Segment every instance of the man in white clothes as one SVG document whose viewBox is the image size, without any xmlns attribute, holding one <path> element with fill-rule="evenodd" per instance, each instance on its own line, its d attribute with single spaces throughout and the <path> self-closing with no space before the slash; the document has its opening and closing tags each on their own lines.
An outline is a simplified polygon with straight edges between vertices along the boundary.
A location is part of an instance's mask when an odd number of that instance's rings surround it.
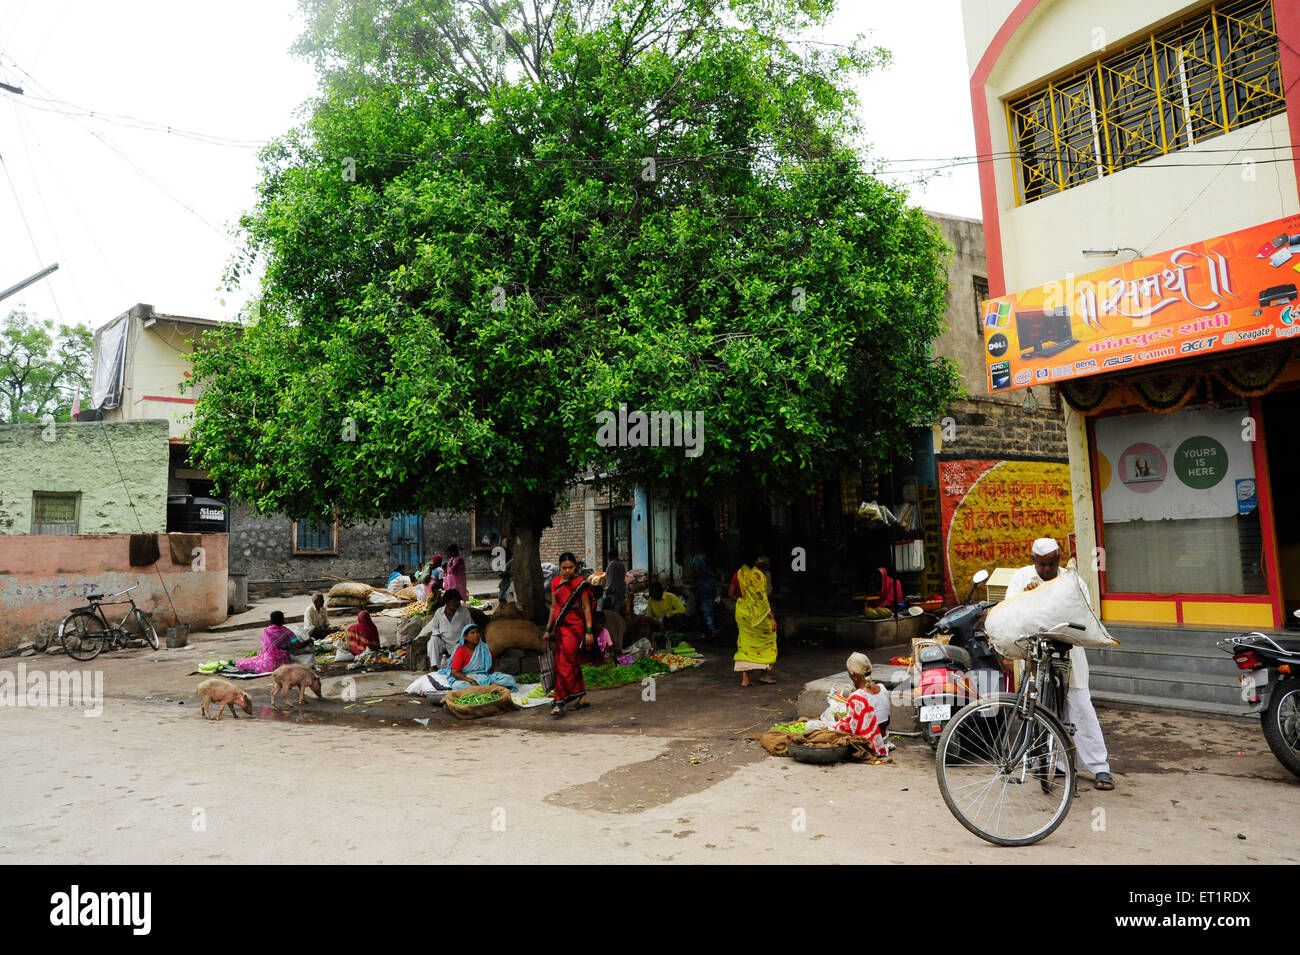
<svg viewBox="0 0 1300 955">
<path fill-rule="evenodd" d="M 319 639 L 327 635 L 331 628 L 328 613 L 325 606 L 325 598 L 323 594 L 315 593 L 304 613 L 303 623 L 309 639 Z"/>
<path fill-rule="evenodd" d="M 428 637 L 427 650 L 431 669 L 438 669 L 442 664 L 442 659 L 450 659 L 460 641 L 463 629 L 466 625 L 474 623 L 468 607 L 463 606 L 461 594 L 453 587 L 445 592 L 445 604 L 434 612 L 415 640 L 417 646 L 421 638 Z"/>
<path fill-rule="evenodd" d="M 1071 674 L 1065 701 L 1065 722 L 1074 724 L 1076 730 L 1073 737 L 1080 766 L 1094 774 L 1098 791 L 1109 791 L 1115 788 L 1108 761 L 1108 755 L 1103 736 L 1088 690 L 1088 664 L 1083 647 L 1074 646 L 1071 651 Z M 1009 582 L 1005 596 L 1008 600 L 1057 577 L 1061 556 L 1057 542 L 1051 538 L 1039 538 L 1032 546 L 1032 564 L 1017 570 Z M 1091 605 L 1091 598 L 1082 579 L 1076 578 L 1085 598 Z"/>
</svg>

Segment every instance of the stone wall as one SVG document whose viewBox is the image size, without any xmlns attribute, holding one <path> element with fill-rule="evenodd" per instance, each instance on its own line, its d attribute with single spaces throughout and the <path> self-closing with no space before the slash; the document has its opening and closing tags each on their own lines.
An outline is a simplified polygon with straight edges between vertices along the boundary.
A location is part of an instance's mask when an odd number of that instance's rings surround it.
<svg viewBox="0 0 1300 955">
<path fill-rule="evenodd" d="M 165 533 L 169 461 L 168 422 L 145 420 L 126 422 L 57 422 L 50 425 L 26 424 L 0 426 L 0 534 L 31 534 L 33 493 L 44 492 L 79 495 L 77 534 Z"/>
<path fill-rule="evenodd" d="M 1046 388 L 1040 387 L 1034 390 L 1041 403 L 1035 414 L 1026 413 L 1022 407 L 1023 397 L 1018 401 L 976 397 L 950 405 L 945 415 L 953 419 L 947 429 L 942 421 L 935 428 L 935 446 L 939 459 L 1025 460 L 1063 462 L 1068 460 L 1066 432 L 1063 411 L 1054 406 Z"/>
<path fill-rule="evenodd" d="M 982 221 L 927 212 L 926 216 L 936 225 L 954 251 L 948 266 L 948 287 L 944 330 L 934 343 L 934 353 L 954 360 L 959 366 L 967 395 L 988 395 L 988 388 L 983 335 L 977 320 L 977 295 L 975 289 L 975 278 L 987 282 L 987 272 L 983 226 Z"/>
<path fill-rule="evenodd" d="M 382 584 L 392 569 L 389 565 L 391 528 L 390 520 L 370 521 L 339 527 L 337 555 L 293 555 L 293 522 L 283 515 L 258 516 L 245 502 L 236 500 L 231 502 L 230 549 L 231 573 L 248 573 L 250 592 L 261 594 L 280 592 L 291 593 L 327 587 L 333 583 L 326 575 Z M 437 510 L 424 515 L 423 556 L 427 561 L 436 553 L 445 553 L 446 544 L 453 541 L 461 547 L 471 574 L 487 573 L 491 554 L 471 554 L 468 549 L 471 531 L 469 515 Z"/>
</svg>

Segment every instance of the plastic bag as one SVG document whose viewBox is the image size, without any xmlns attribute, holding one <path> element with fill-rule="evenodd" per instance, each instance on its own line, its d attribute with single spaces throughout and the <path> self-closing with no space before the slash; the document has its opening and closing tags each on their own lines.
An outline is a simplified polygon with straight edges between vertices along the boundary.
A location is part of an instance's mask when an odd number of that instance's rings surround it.
<svg viewBox="0 0 1300 955">
<path fill-rule="evenodd" d="M 1024 636 L 1068 622 L 1084 625 L 1085 630 L 1081 631 L 1066 627 L 1054 632 L 1053 639 L 1077 646 L 1098 648 L 1114 646 L 1118 644 L 1093 613 L 1089 602 L 1082 591 L 1077 573 L 1067 568 L 1059 571 L 1057 577 L 1000 603 L 989 611 L 985 623 L 985 629 L 995 650 L 1008 659 L 1017 660 L 1025 658 L 1025 651 L 1014 642 Z"/>
</svg>

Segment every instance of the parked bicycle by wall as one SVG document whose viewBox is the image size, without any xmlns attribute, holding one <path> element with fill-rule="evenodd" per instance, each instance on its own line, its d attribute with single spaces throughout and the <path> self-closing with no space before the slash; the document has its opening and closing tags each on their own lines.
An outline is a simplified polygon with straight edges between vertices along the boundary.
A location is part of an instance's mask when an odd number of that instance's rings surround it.
<svg viewBox="0 0 1300 955">
<path fill-rule="evenodd" d="M 133 598 L 118 600 L 136 589 L 137 585 L 116 594 L 110 595 L 95 594 L 87 597 L 87 605 L 75 609 L 60 623 L 58 635 L 68 655 L 77 660 L 89 660 L 99 655 L 105 648 L 114 649 L 129 647 L 138 640 L 155 650 L 159 648 L 158 635 L 149 619 L 135 604 Z M 121 620 L 115 625 L 110 622 L 102 606 L 129 605 Z"/>
</svg>

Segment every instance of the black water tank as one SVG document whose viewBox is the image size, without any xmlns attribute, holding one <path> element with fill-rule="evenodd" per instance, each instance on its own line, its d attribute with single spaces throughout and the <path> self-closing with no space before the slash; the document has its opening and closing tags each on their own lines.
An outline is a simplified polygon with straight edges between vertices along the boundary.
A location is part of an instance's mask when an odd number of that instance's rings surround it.
<svg viewBox="0 0 1300 955">
<path fill-rule="evenodd" d="M 167 532 L 192 533 L 228 533 L 228 502 L 212 498 L 188 496 L 169 496 L 167 510 Z"/>
</svg>

